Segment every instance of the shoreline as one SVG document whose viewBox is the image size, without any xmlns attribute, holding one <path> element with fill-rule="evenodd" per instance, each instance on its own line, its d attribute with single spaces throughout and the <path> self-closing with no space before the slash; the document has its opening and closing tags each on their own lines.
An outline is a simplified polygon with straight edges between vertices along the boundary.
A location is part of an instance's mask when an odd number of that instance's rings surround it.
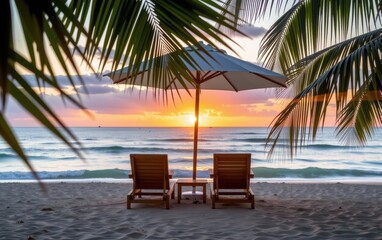
<svg viewBox="0 0 382 240">
<path fill-rule="evenodd" d="M 281 179 L 261 178 L 255 178 L 250 180 L 251 184 L 260 183 L 279 183 L 302 184 L 354 184 L 377 185 L 382 185 L 382 178 L 374 178 L 376 179 L 368 178 L 363 178 L 355 179 L 350 177 L 348 178 L 331 178 L 333 179 L 325 178 L 306 179 L 296 178 Z M 89 178 L 87 179 L 42 179 L 41 182 L 46 183 L 127 183 L 131 184 L 133 179 L 127 179 L 105 178 Z M 15 183 L 38 183 L 38 181 L 34 179 L 9 179 L 7 180 L 0 180 L 0 184 Z M 213 180 L 210 178 L 197 178 L 200 179 L 207 179 L 208 182 Z M 182 179 L 180 178 L 173 178 L 176 179 Z"/>
</svg>

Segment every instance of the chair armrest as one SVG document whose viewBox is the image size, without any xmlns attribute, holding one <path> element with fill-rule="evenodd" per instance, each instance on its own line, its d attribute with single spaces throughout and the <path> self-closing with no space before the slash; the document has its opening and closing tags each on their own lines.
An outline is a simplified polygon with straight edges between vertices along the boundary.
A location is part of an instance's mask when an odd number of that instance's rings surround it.
<svg viewBox="0 0 382 240">
<path fill-rule="evenodd" d="M 129 176 L 128 174 L 129 178 L 133 178 L 133 174 L 129 174 Z"/>
<path fill-rule="evenodd" d="M 250 178 L 254 178 L 255 176 L 253 171 L 251 167 L 250 169 Z"/>
<path fill-rule="evenodd" d="M 215 177 L 214 176 L 214 174 L 213 169 L 209 169 L 210 177 L 211 178 Z"/>
<path fill-rule="evenodd" d="M 169 170 L 169 178 L 172 179 L 174 174 L 174 170 Z"/>
</svg>

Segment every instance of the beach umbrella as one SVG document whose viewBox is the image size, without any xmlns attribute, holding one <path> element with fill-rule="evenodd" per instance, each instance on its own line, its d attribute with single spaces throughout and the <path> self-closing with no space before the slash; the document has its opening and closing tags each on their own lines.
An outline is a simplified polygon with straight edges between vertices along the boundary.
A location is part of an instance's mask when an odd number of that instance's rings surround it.
<svg viewBox="0 0 382 240">
<path fill-rule="evenodd" d="M 132 71 L 127 67 L 104 75 L 110 77 L 114 83 L 132 84 L 131 85 L 152 87 L 161 88 L 166 90 L 183 89 L 195 89 L 195 114 L 193 150 L 193 179 L 196 179 L 197 160 L 198 138 L 199 110 L 200 93 L 202 89 L 211 90 L 215 90 L 240 91 L 264 88 L 285 87 L 286 77 L 280 74 L 251 63 L 229 55 L 223 50 L 217 49 L 205 44 L 200 41 L 198 46 L 185 47 L 184 50 L 188 52 L 192 59 L 182 60 L 188 72 L 192 74 L 193 82 L 191 83 L 184 79 L 180 79 L 173 77 L 171 81 L 159 85 L 153 86 L 148 73 L 150 64 L 143 62 L 139 67 L 139 72 L 131 76 L 127 75 Z M 169 53 L 168 57 L 171 57 Z"/>
</svg>

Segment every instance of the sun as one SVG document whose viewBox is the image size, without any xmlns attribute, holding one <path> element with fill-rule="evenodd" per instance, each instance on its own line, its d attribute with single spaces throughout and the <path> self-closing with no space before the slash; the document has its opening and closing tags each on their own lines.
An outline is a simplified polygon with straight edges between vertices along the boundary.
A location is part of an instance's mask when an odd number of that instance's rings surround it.
<svg viewBox="0 0 382 240">
<path fill-rule="evenodd" d="M 190 123 L 194 124 L 196 121 L 196 117 L 194 115 L 190 115 L 188 118 L 189 123 Z"/>
</svg>

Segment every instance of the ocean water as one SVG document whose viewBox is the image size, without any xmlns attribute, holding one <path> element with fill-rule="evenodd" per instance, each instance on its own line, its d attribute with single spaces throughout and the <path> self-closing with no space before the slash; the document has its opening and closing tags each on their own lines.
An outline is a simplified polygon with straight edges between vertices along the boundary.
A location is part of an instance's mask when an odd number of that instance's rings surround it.
<svg viewBox="0 0 382 240">
<path fill-rule="evenodd" d="M 82 160 L 63 144 L 42 128 L 16 128 L 16 132 L 33 166 L 42 179 L 64 179 L 101 180 L 126 179 L 130 170 L 129 153 L 161 153 L 168 154 L 170 168 L 175 170 L 175 177 L 192 177 L 193 128 L 71 128 L 83 145 L 84 160 Z M 252 154 L 252 167 L 256 177 L 256 181 L 285 181 L 289 180 L 300 181 L 312 180 L 317 181 L 341 181 L 341 180 L 382 182 L 382 136 L 379 131 L 371 141 L 364 147 L 345 146 L 339 143 L 334 134 L 334 128 L 325 128 L 318 136 L 315 142 L 307 144 L 297 156 L 292 160 L 285 156 L 281 158 L 268 159 L 265 149 L 265 142 L 267 135 L 267 128 L 200 128 L 199 134 L 198 167 L 198 177 L 208 177 L 208 169 L 212 167 L 212 153 L 238 153 L 243 152 Z M 4 142 L 0 139 L 0 181 L 33 180 L 32 176 L 24 164 Z"/>
</svg>

